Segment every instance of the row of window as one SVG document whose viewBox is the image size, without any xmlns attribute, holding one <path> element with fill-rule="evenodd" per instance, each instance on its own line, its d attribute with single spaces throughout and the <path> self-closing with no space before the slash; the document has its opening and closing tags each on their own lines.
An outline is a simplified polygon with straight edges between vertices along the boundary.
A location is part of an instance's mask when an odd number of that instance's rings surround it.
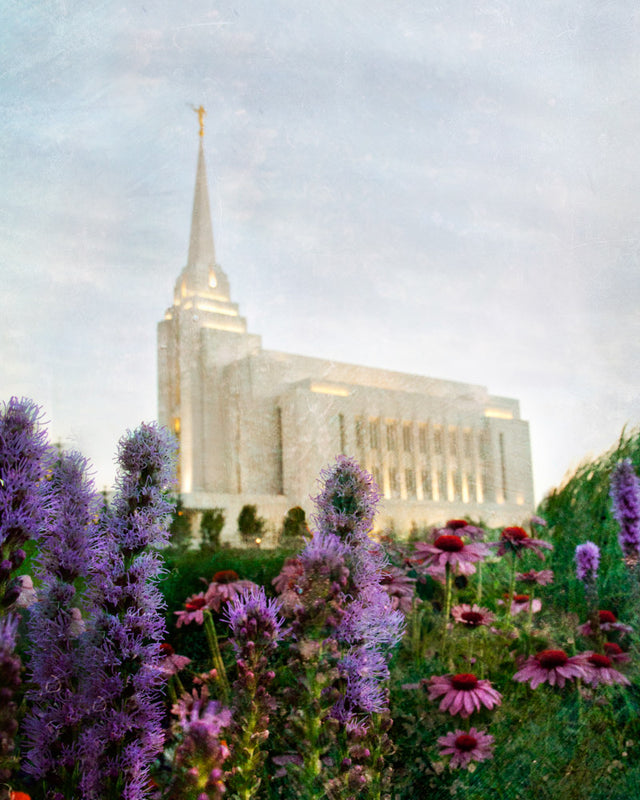
<svg viewBox="0 0 640 800">
<path fill-rule="evenodd" d="M 400 470 L 393 466 L 382 467 L 375 464 L 369 469 L 380 489 L 387 498 L 403 497 L 426 500 L 445 501 L 482 502 L 484 493 L 473 472 L 462 472 L 458 470 L 446 471 L 442 469 L 433 471 L 425 470 L 416 471 L 411 468 L 405 468 L 403 476 Z M 486 486 L 489 481 L 489 476 L 483 476 L 482 484 Z M 402 477 L 404 477 L 404 487 L 400 486 Z"/>
<path fill-rule="evenodd" d="M 409 453 L 416 451 L 427 454 L 431 448 L 435 455 L 443 455 L 446 449 L 450 457 L 459 457 L 461 448 L 463 458 L 472 458 L 474 453 L 474 432 L 470 429 L 461 430 L 454 426 L 446 426 L 423 423 L 418 424 L 417 431 L 413 422 L 401 422 L 394 420 L 382 421 L 378 418 L 366 420 L 359 416 L 355 421 L 356 446 L 361 450 L 386 450 L 390 452 L 397 452 L 401 441 L 403 451 Z M 479 443 L 481 452 L 486 447 L 481 434 Z M 430 433 L 433 447 L 429 447 L 430 441 Z"/>
</svg>

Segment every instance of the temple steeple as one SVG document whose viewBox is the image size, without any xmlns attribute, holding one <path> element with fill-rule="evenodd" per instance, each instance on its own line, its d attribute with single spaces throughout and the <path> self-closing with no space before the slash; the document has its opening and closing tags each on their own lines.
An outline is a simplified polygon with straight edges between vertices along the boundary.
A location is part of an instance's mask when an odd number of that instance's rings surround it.
<svg viewBox="0 0 640 800">
<path fill-rule="evenodd" d="M 188 266 L 196 269 L 197 272 L 205 272 L 215 267 L 215 253 L 207 181 L 202 139 L 200 137 L 191 227 L 188 260 Z"/>
</svg>

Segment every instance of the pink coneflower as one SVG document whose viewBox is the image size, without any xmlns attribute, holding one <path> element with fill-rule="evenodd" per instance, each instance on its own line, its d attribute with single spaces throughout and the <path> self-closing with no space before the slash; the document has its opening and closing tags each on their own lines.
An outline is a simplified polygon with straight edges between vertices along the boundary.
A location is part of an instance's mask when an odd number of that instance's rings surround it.
<svg viewBox="0 0 640 800">
<path fill-rule="evenodd" d="M 243 589 L 258 588 L 256 584 L 248 580 L 242 580 L 234 570 L 223 570 L 214 574 L 213 578 L 206 591 L 204 596 L 209 609 L 219 612 L 223 603 L 225 604 L 236 597 Z"/>
<path fill-rule="evenodd" d="M 520 682 L 529 682 L 531 688 L 535 689 L 541 684 L 546 682 L 553 686 L 564 687 L 566 680 L 586 677 L 586 671 L 583 665 L 584 661 L 583 656 L 575 656 L 569 657 L 563 650 L 549 649 L 540 652 L 528 658 L 522 668 L 513 676 L 513 680 Z"/>
<path fill-rule="evenodd" d="M 414 596 L 416 579 L 408 576 L 402 569 L 392 566 L 386 566 L 383 571 L 382 578 L 380 582 L 381 587 L 388 593 L 391 600 L 391 606 L 393 610 L 399 610 L 406 614 L 410 613 Z"/>
<path fill-rule="evenodd" d="M 194 621 L 201 625 L 204 623 L 204 612 L 207 608 L 207 602 L 202 592 L 188 598 L 185 604 L 184 609 L 174 612 L 177 616 L 176 627 L 180 627 L 184 624 L 189 624 Z"/>
<path fill-rule="evenodd" d="M 469 628 L 473 628 L 490 625 L 495 619 L 494 615 L 487 608 L 481 607 L 476 604 L 471 605 L 467 604 L 462 604 L 451 608 L 451 615 L 455 622 L 459 623 Z"/>
<path fill-rule="evenodd" d="M 475 711 L 479 711 L 483 706 L 489 709 L 501 704 L 501 694 L 494 689 L 488 680 L 478 679 L 473 673 L 463 673 L 454 675 L 434 676 L 428 680 L 427 685 L 430 700 L 433 701 L 442 696 L 439 708 L 442 712 L 448 710 L 451 715 L 459 714 L 464 718 L 468 717 Z"/>
<path fill-rule="evenodd" d="M 554 576 L 552 570 L 542 570 L 538 571 L 534 570 L 530 570 L 526 572 L 516 573 L 516 580 L 531 584 L 534 584 L 543 586 L 553 583 Z"/>
<path fill-rule="evenodd" d="M 621 673 L 616 670 L 612 667 L 612 660 L 609 656 L 597 653 L 590 652 L 586 652 L 582 654 L 586 676 L 585 681 L 593 686 L 601 684 L 611 685 L 615 684 L 630 685 L 630 681 Z"/>
<path fill-rule="evenodd" d="M 438 738 L 438 743 L 441 747 L 440 755 L 444 756 L 451 755 L 449 767 L 453 769 L 458 768 L 466 768 L 472 760 L 479 762 L 492 758 L 494 737 L 486 732 L 477 730 L 475 727 L 471 727 L 468 732 L 456 730 Z"/>
<path fill-rule="evenodd" d="M 617 643 L 609 642 L 604 642 L 604 654 L 614 663 L 625 663 L 630 661 L 630 657 L 629 653 L 623 651 L 621 647 Z"/>
<path fill-rule="evenodd" d="M 192 661 L 187 657 L 176 654 L 174 649 L 171 644 L 165 642 L 159 645 L 161 658 L 158 663 L 158 667 L 165 676 L 175 675 Z"/>
<path fill-rule="evenodd" d="M 513 596 L 510 608 L 510 613 L 512 617 L 519 613 L 523 612 L 538 613 L 542 607 L 541 601 L 537 598 L 531 599 L 529 594 L 517 594 Z"/>
<path fill-rule="evenodd" d="M 508 552 L 510 552 L 519 558 L 522 554 L 523 550 L 531 550 L 537 554 L 540 558 L 544 559 L 543 549 L 549 550 L 553 549 L 553 545 L 547 541 L 530 537 L 528 533 L 521 527 L 515 526 L 504 528 L 500 536 L 500 540 L 489 545 L 491 547 L 498 547 L 497 555 L 501 556 Z"/>
<path fill-rule="evenodd" d="M 455 534 L 440 534 L 432 544 L 425 542 L 416 542 L 413 560 L 418 563 L 428 567 L 434 566 L 444 568 L 448 565 L 464 575 L 470 575 L 476 572 L 474 562 L 482 561 L 489 553 L 488 547 L 481 543 L 465 543 L 461 537 Z"/>
<path fill-rule="evenodd" d="M 602 632 L 617 631 L 630 634 L 633 630 L 631 626 L 618 622 L 614 613 L 608 610 L 599 610 L 598 613 L 600 628 Z M 591 625 L 591 621 L 588 621 L 578 627 L 578 631 L 581 635 L 588 636 L 594 635 Z"/>
<path fill-rule="evenodd" d="M 443 529 L 438 532 L 442 534 L 449 533 L 454 533 L 459 536 L 466 536 L 472 541 L 477 541 L 482 539 L 486 532 L 481 528 L 470 523 L 463 519 L 452 519 L 447 522 Z"/>
</svg>

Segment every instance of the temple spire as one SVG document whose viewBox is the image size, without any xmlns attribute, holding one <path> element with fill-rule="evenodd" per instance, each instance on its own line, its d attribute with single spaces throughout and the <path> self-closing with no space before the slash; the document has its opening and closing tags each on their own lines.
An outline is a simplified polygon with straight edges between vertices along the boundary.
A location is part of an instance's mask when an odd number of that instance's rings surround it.
<svg viewBox="0 0 640 800">
<path fill-rule="evenodd" d="M 215 253 L 204 155 L 203 148 L 203 118 L 204 110 L 201 105 L 197 110 L 200 123 L 200 133 L 196 180 L 192 217 L 189 249 L 188 264 L 199 272 L 204 272 L 214 268 L 215 262 Z"/>
</svg>

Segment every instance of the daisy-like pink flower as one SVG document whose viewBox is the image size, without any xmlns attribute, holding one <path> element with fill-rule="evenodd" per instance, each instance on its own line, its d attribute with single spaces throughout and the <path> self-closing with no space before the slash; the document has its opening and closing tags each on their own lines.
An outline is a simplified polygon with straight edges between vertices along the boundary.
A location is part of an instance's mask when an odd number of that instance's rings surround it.
<svg viewBox="0 0 640 800">
<path fill-rule="evenodd" d="M 546 682 L 553 686 L 565 687 L 566 680 L 586 677 L 586 672 L 582 655 L 569 657 L 563 650 L 555 649 L 548 649 L 529 657 L 522 668 L 513 676 L 513 680 L 520 682 L 529 682 L 530 687 L 534 689 Z"/>
<path fill-rule="evenodd" d="M 524 612 L 538 613 L 541 610 L 542 606 L 540 599 L 534 597 L 532 601 L 529 594 L 517 594 L 513 596 L 510 608 L 510 613 L 512 617 L 519 613 Z"/>
<path fill-rule="evenodd" d="M 599 610 L 598 614 L 600 626 L 600 630 L 604 632 L 617 631 L 623 633 L 631 633 L 633 629 L 631 626 L 618 622 L 614 613 L 608 610 Z M 578 631 L 581 635 L 590 636 L 594 633 L 591 626 L 591 622 L 588 621 L 578 627 Z"/>
<path fill-rule="evenodd" d="M 612 660 L 609 656 L 597 653 L 589 652 L 582 653 L 583 663 L 586 675 L 584 681 L 593 686 L 601 684 L 611 685 L 615 684 L 630 685 L 630 681 L 620 672 L 613 668 L 612 664 Z"/>
<path fill-rule="evenodd" d="M 184 609 L 174 612 L 178 618 L 176 624 L 178 628 L 185 624 L 189 624 L 194 621 L 201 626 L 204 621 L 204 612 L 207 608 L 207 602 L 202 592 L 188 598 L 185 604 Z"/>
<path fill-rule="evenodd" d="M 472 541 L 479 541 L 484 537 L 485 531 L 481 528 L 470 523 L 463 519 L 452 519 L 447 522 L 443 529 L 438 532 L 441 534 L 449 534 L 453 533 L 459 536 L 466 536 Z"/>
<path fill-rule="evenodd" d="M 484 559 L 489 553 L 488 547 L 484 544 L 477 542 L 465 543 L 461 537 L 455 534 L 440 534 L 432 544 L 425 542 L 416 542 L 413 561 L 427 567 L 445 568 L 447 564 L 452 568 L 457 570 L 459 574 L 470 575 L 476 572 L 474 564 Z"/>
<path fill-rule="evenodd" d="M 383 570 L 382 578 L 380 582 L 381 588 L 385 590 L 389 596 L 391 601 L 391 608 L 394 610 L 399 610 L 406 614 L 410 613 L 414 596 L 416 579 L 410 577 L 400 568 L 393 566 L 386 566 Z"/>
<path fill-rule="evenodd" d="M 448 711 L 453 715 L 458 714 L 465 719 L 475 711 L 480 711 L 483 706 L 489 709 L 501 704 L 502 695 L 493 688 L 488 680 L 478 679 L 473 673 L 463 673 L 454 675 L 434 676 L 427 681 L 427 687 L 430 701 L 434 701 L 442 697 L 439 707 L 440 711 Z"/>
<path fill-rule="evenodd" d="M 223 570 L 214 574 L 212 580 L 205 593 L 206 604 L 209 609 L 219 612 L 223 603 L 225 604 L 236 597 L 243 589 L 258 588 L 257 584 L 248 580 L 242 580 L 234 570 Z"/>
<path fill-rule="evenodd" d="M 526 572 L 516 573 L 516 580 L 531 584 L 534 584 L 543 586 L 553 583 L 554 576 L 552 570 L 542 570 L 538 571 L 534 570 L 530 570 Z"/>
<path fill-rule="evenodd" d="M 468 732 L 456 730 L 438 738 L 438 743 L 440 747 L 440 755 L 444 756 L 451 755 L 449 767 L 453 769 L 458 768 L 465 768 L 473 761 L 481 762 L 493 757 L 493 749 L 494 737 L 471 726 Z"/>
<path fill-rule="evenodd" d="M 454 606 L 451 610 L 451 615 L 455 622 L 459 623 L 469 628 L 473 628 L 490 625 L 495 619 L 494 614 L 486 608 L 481 607 L 474 603 L 473 605 L 465 604 Z"/>
<path fill-rule="evenodd" d="M 515 526 L 504 528 L 500 536 L 500 540 L 489 545 L 491 547 L 498 547 L 497 555 L 502 556 L 511 551 L 515 556 L 520 557 L 524 550 L 531 550 L 544 560 L 543 549 L 551 550 L 554 546 L 549 542 L 531 537 L 522 527 Z"/>
<path fill-rule="evenodd" d="M 623 651 L 621 647 L 617 643 L 609 642 L 604 642 L 604 654 L 614 663 L 625 663 L 630 661 L 630 657 L 629 653 Z"/>
<path fill-rule="evenodd" d="M 187 657 L 176 654 L 174 649 L 171 644 L 165 642 L 159 645 L 161 658 L 158 664 L 158 668 L 164 675 L 168 676 L 175 675 L 192 661 Z"/>
</svg>

